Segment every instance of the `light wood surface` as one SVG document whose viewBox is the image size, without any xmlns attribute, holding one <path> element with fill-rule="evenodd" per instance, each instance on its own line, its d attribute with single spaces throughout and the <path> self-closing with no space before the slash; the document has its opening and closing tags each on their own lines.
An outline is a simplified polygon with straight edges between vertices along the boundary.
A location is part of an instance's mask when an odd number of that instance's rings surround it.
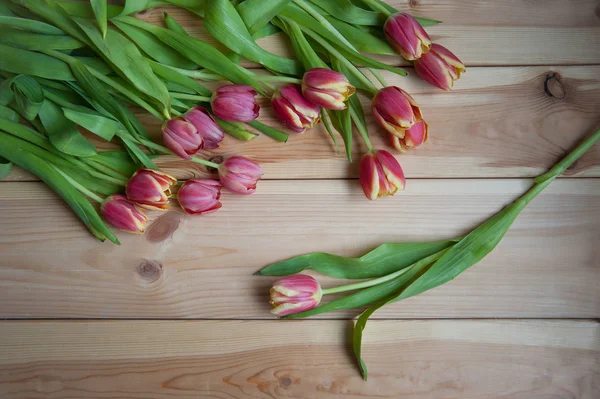
<svg viewBox="0 0 600 399">
<path fill-rule="evenodd" d="M 222 148 L 202 155 L 215 160 L 237 153 L 258 161 L 266 173 L 255 196 L 223 195 L 224 208 L 211 216 L 189 217 L 176 210 L 151 214 L 151 225 L 144 237 L 120 233 L 121 247 L 95 241 L 63 202 L 32 175 L 17 168 L 0 185 L 0 319 L 0 371 L 0 399 L 42 398 L 69 399 L 241 398 L 596 399 L 600 390 L 600 250 L 600 145 L 591 150 L 522 213 L 493 254 L 448 284 L 378 311 L 366 328 L 364 356 L 371 374 L 368 383 L 361 380 L 347 343 L 353 312 L 330 313 L 316 320 L 277 321 L 269 314 L 268 289 L 274 278 L 251 276 L 261 266 L 299 254 L 320 250 L 354 257 L 384 242 L 444 239 L 464 234 L 527 190 L 531 178 L 547 169 L 582 138 L 600 126 L 600 4 L 595 0 L 386 0 L 400 10 L 444 21 L 428 30 L 435 41 L 452 49 L 469 68 L 449 94 L 420 82 L 413 74 L 406 78 L 384 73 L 389 83 L 403 87 L 416 97 L 430 126 L 431 141 L 418 150 L 398 156 L 408 177 L 407 190 L 395 197 L 373 202 L 364 200 L 357 182 L 357 163 L 350 164 L 335 149 L 322 127 L 291 137 L 286 145 L 262 136 L 246 144 L 227 138 Z M 198 17 L 173 7 L 159 7 L 139 17 L 160 25 L 164 10 L 179 20 L 191 34 L 210 40 Z M 204 168 L 168 156 L 158 163 L 180 179 L 208 175 Z M 259 40 L 261 45 L 273 53 L 289 55 L 286 42 L 277 36 Z M 386 136 L 372 121 L 364 97 L 374 146 L 389 149 Z M 160 136 L 160 123 L 146 114 L 138 114 L 153 136 Z M 262 99 L 262 121 L 277 126 L 267 100 Z M 397 56 L 376 56 L 382 61 L 411 68 Z M 356 161 L 365 150 L 355 143 L 353 154 Z M 331 279 L 318 277 L 326 288 L 337 284 Z M 103 149 L 111 145 L 95 141 Z"/>
<path fill-rule="evenodd" d="M 4 322 L 0 334 L 0 391 L 8 398 L 240 398 L 453 398 L 472 399 L 491 398 L 523 399 L 568 398 L 595 399 L 600 389 L 600 330 L 598 323 L 582 321 L 371 321 L 366 330 L 364 354 L 371 370 L 369 382 L 364 382 L 353 367 L 346 343 L 349 321 L 268 322 L 228 321 Z"/>
<path fill-rule="evenodd" d="M 243 197 L 224 194 L 224 207 L 217 213 L 202 217 L 185 216 L 174 209 L 166 213 L 151 213 L 154 220 L 144 236 L 120 233 L 121 247 L 99 242 L 87 235 L 85 229 L 68 208 L 41 183 L 3 183 L 0 198 L 0 288 L 2 294 L 0 317 L 180 318 L 270 318 L 267 294 L 272 278 L 252 276 L 253 272 L 269 263 L 311 251 L 325 251 L 343 255 L 357 256 L 386 241 L 420 241 L 450 238 L 464 234 L 525 191 L 531 183 L 527 180 L 418 180 L 412 179 L 404 193 L 372 203 L 362 197 L 357 181 L 263 181 L 255 195 Z M 384 308 L 377 317 L 600 317 L 600 296 L 594 295 L 600 276 L 598 245 L 600 239 L 600 179 L 564 179 L 555 183 L 526 209 L 494 253 L 452 282 L 428 293 Z M 357 312 L 328 313 L 325 317 L 349 317 Z"/>
</svg>

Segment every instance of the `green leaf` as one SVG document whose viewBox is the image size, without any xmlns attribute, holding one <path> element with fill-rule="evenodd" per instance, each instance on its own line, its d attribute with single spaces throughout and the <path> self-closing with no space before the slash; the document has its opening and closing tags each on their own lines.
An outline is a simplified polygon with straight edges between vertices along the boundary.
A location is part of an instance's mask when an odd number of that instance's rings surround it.
<svg viewBox="0 0 600 399">
<path fill-rule="evenodd" d="M 339 153 L 339 148 L 337 142 L 337 140 L 335 136 L 329 120 L 329 118 L 325 110 L 326 109 L 321 108 L 321 119 L 335 147 L 336 153 L 340 154 Z"/>
<path fill-rule="evenodd" d="M 253 139 L 259 135 L 249 132 L 245 127 L 244 123 L 231 122 L 225 121 L 216 117 L 215 119 L 219 126 L 227 133 L 233 137 L 241 141 L 249 141 Z"/>
<path fill-rule="evenodd" d="M 153 70 L 156 74 L 164 79 L 182 86 L 195 92 L 202 96 L 206 96 L 208 97 L 212 95 L 211 91 L 194 80 L 188 77 L 173 69 L 152 61 L 149 61 L 150 65 Z"/>
<path fill-rule="evenodd" d="M 3 105 L 0 105 L 0 118 L 9 120 L 10 121 L 18 123 L 20 119 L 19 115 L 13 110 Z"/>
<path fill-rule="evenodd" d="M 292 47 L 297 58 L 301 61 L 304 66 L 304 70 L 308 70 L 314 68 L 328 68 L 324 61 L 319 57 L 313 48 L 308 42 L 297 23 L 292 18 L 284 18 L 280 19 L 283 27 L 291 41 Z"/>
<path fill-rule="evenodd" d="M 93 111 L 77 111 L 65 108 L 63 111 L 65 117 L 74 123 L 99 136 L 108 141 L 112 140 L 116 132 L 120 126 L 119 122 L 101 115 Z"/>
<path fill-rule="evenodd" d="M 7 45 L 24 49 L 33 50 L 49 49 L 62 50 L 71 50 L 83 47 L 85 45 L 77 40 L 69 36 L 61 35 L 50 35 L 24 31 L 24 30 L 7 27 L 0 27 L 0 42 Z"/>
<path fill-rule="evenodd" d="M 268 24 L 266 25 L 265 25 L 253 34 L 253 38 L 256 40 L 273 35 L 280 32 L 280 29 L 272 24 Z"/>
<path fill-rule="evenodd" d="M 125 0 L 125 5 L 121 15 L 127 15 L 137 13 L 161 5 L 165 3 L 165 1 L 147 0 Z"/>
<path fill-rule="evenodd" d="M 0 16 L 0 26 L 7 26 L 22 29 L 26 31 L 40 33 L 48 35 L 63 35 L 66 33 L 61 30 L 49 24 L 43 22 L 30 19 L 6 16 Z"/>
<path fill-rule="evenodd" d="M 151 58 L 163 64 L 184 69 L 196 69 L 197 65 L 181 55 L 170 47 L 161 42 L 158 38 L 147 31 L 137 27 L 115 20 L 112 22 L 126 35 L 145 53 Z"/>
<path fill-rule="evenodd" d="M 45 100 L 43 103 L 39 113 L 40 120 L 48 134 L 50 142 L 60 151 L 70 155 L 81 157 L 87 157 L 95 155 L 97 153 L 94 145 L 87 140 L 79 131 L 76 124 L 72 122 L 64 116 L 62 109 L 49 100 Z"/>
<path fill-rule="evenodd" d="M 337 120 L 338 124 L 336 128 L 341 135 L 345 145 L 346 153 L 348 160 L 352 163 L 352 149 L 353 139 L 352 135 L 353 133 L 351 115 L 349 109 L 338 111 L 331 111 L 330 116 L 333 114 Z"/>
<path fill-rule="evenodd" d="M 96 17 L 94 10 L 92 7 L 91 2 L 75 1 L 62 1 L 57 4 L 62 8 L 71 16 L 84 18 L 91 19 Z M 106 10 L 106 15 L 107 19 L 111 18 L 118 15 L 123 11 L 123 7 L 111 4 L 108 4 Z"/>
<path fill-rule="evenodd" d="M 92 233 L 99 239 L 103 241 L 107 238 L 118 245 L 119 242 L 117 238 L 104 223 L 94 208 L 83 194 L 73 187 L 51 164 L 23 149 L 20 144 L 24 141 L 6 134 L 0 134 L 0 156 L 5 158 L 36 175 L 61 196 L 71 207 Z"/>
<path fill-rule="evenodd" d="M 68 66 L 65 62 L 41 53 L 37 53 L 0 44 L 0 54 L 3 54 L 0 58 L 0 70 L 11 72 L 17 74 L 22 74 L 36 76 L 49 79 L 68 81 L 75 80 Z"/>
<path fill-rule="evenodd" d="M 89 0 L 94 13 L 97 22 L 104 39 L 107 33 L 107 0 Z"/>
<path fill-rule="evenodd" d="M 213 0 L 206 5 L 204 25 L 210 34 L 230 49 L 248 59 L 256 62 L 273 71 L 290 75 L 298 75 L 300 71 L 297 61 L 275 55 L 266 51 L 257 45 L 237 11 L 229 0 Z"/>
<path fill-rule="evenodd" d="M 268 25 L 269 22 L 292 1 L 290 0 L 272 0 L 268 1 L 260 0 L 245 0 L 237 6 L 237 11 L 251 34 L 254 35 L 261 29 Z"/>
<path fill-rule="evenodd" d="M 332 15 L 341 20 L 354 25 L 360 25 L 383 26 L 387 18 L 387 16 L 382 13 L 373 11 L 369 11 L 356 6 L 348 0 L 309 0 L 313 3 Z"/>
<path fill-rule="evenodd" d="M 272 264 L 259 271 L 258 275 L 279 276 L 285 276 L 299 273 L 306 270 L 312 270 L 328 276 L 343 279 L 364 279 L 381 277 L 397 271 L 409 266 L 421 259 L 431 255 L 451 246 L 456 241 L 439 241 L 435 242 L 409 243 L 386 243 L 358 258 L 348 258 L 320 252 L 298 256 L 285 261 Z"/>
<path fill-rule="evenodd" d="M 256 88 L 259 92 L 266 93 L 260 84 L 255 78 L 253 73 L 238 65 L 233 62 L 222 53 L 212 46 L 198 39 L 149 24 L 131 17 L 118 17 L 116 20 L 140 27 L 151 32 L 163 42 L 177 51 L 184 56 L 202 67 L 219 74 L 223 76 L 230 81 L 239 84 L 247 84 Z"/>
<path fill-rule="evenodd" d="M 87 38 L 74 22 L 72 18 L 67 14 L 65 10 L 56 3 L 49 0 L 18 0 L 19 4 L 25 7 L 30 11 L 48 21 L 61 30 L 61 34 L 66 33 L 74 38 L 87 44 L 91 44 Z M 10 0 L 14 2 L 15 0 Z"/>
<path fill-rule="evenodd" d="M 18 75 L 3 82 L 0 88 L 2 101 L 0 102 L 4 102 L 4 98 L 13 97 L 14 106 L 16 111 L 26 119 L 30 121 L 36 118 L 37 115 L 44 100 L 44 95 L 41 87 L 34 78 L 26 75 Z M 9 96 L 4 93 L 5 90 L 11 90 L 13 95 Z"/>
<path fill-rule="evenodd" d="M 375 54 L 393 55 L 397 54 L 387 41 L 362 30 L 351 24 L 339 20 L 331 16 L 327 16 L 328 21 L 360 52 Z"/>
<path fill-rule="evenodd" d="M 111 151 L 103 151 L 94 156 L 87 159 L 97 162 L 114 170 L 125 176 L 132 176 L 137 169 L 138 169 L 138 165 L 134 162 L 126 151 L 116 150 Z"/>
<path fill-rule="evenodd" d="M 180 34 L 187 35 L 189 35 L 187 31 L 183 28 L 183 26 L 176 21 L 176 19 L 166 12 L 164 14 L 164 21 L 167 28 L 171 30 Z"/>
<path fill-rule="evenodd" d="M 281 131 L 270 126 L 264 124 L 256 120 L 252 121 L 247 124 L 249 125 L 275 140 L 281 142 L 287 142 L 289 135 Z"/>
<path fill-rule="evenodd" d="M 98 29 L 88 21 L 83 19 L 76 19 L 75 22 L 85 33 L 92 42 L 104 60 L 111 65 L 112 65 L 116 72 L 140 91 L 156 101 L 160 112 L 165 115 L 169 115 L 170 105 L 170 100 L 168 92 L 163 82 L 155 75 L 144 57 L 140 52 L 135 45 L 113 29 L 109 29 L 105 40 L 103 40 Z"/>
<path fill-rule="evenodd" d="M 0 157 L 0 179 L 3 179 L 9 175 L 12 168 L 12 162 L 11 162 L 7 160 L 2 157 Z"/>
</svg>

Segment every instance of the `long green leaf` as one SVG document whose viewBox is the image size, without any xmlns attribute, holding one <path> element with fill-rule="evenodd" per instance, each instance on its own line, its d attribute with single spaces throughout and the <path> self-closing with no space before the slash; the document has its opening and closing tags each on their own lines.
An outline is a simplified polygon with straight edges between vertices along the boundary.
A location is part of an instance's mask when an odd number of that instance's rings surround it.
<svg viewBox="0 0 600 399">
<path fill-rule="evenodd" d="M 188 35 L 188 33 L 178 21 L 165 11 L 164 16 L 164 21 L 167 28 L 173 31 L 181 34 Z"/>
<path fill-rule="evenodd" d="M 381 26 L 385 23 L 387 16 L 381 12 L 369 11 L 354 5 L 348 0 L 310 0 L 310 1 L 324 10 L 328 13 L 343 21 L 356 25 L 364 25 Z"/>
<path fill-rule="evenodd" d="M 110 118 L 103 116 L 96 112 L 90 110 L 86 111 L 81 110 L 77 111 L 65 108 L 63 111 L 65 117 L 74 123 L 99 136 L 108 141 L 112 140 L 120 126 L 118 122 Z"/>
<path fill-rule="evenodd" d="M 229 0 L 213 0 L 206 5 L 204 25 L 210 34 L 230 49 L 248 59 L 257 62 L 269 69 L 280 73 L 292 75 L 298 75 L 300 71 L 296 61 L 278 56 L 268 52 L 258 46 L 235 8 Z"/>
<path fill-rule="evenodd" d="M 327 19 L 357 50 L 361 52 L 374 54 L 395 55 L 396 53 L 393 48 L 389 45 L 387 41 L 382 39 L 356 27 L 356 26 L 337 19 L 328 15 Z"/>
<path fill-rule="evenodd" d="M 95 155 L 97 153 L 94 145 L 87 140 L 79 131 L 76 124 L 72 122 L 64 116 L 63 110 L 51 101 L 45 99 L 39 113 L 40 120 L 48 134 L 51 143 L 59 150 L 67 154 L 79 157 L 87 157 Z"/>
<path fill-rule="evenodd" d="M 256 274 L 272 276 L 285 276 L 299 273 L 305 270 L 312 270 L 331 277 L 347 279 L 364 279 L 381 277 L 397 271 L 409 266 L 421 259 L 438 252 L 452 245 L 455 241 L 439 241 L 435 242 L 411 243 L 386 243 L 358 258 L 350 258 L 319 252 L 299 256 L 267 266 Z"/>
<path fill-rule="evenodd" d="M 191 90 L 196 93 L 200 94 L 202 96 L 211 96 L 212 92 L 208 89 L 200 84 L 196 81 L 188 77 L 173 69 L 152 61 L 149 61 L 151 67 L 156 74 L 164 79 L 182 86 Z"/>
<path fill-rule="evenodd" d="M 286 133 L 270 126 L 264 124 L 256 120 L 248 123 L 249 125 L 275 140 L 281 142 L 287 142 L 289 135 Z"/>
<path fill-rule="evenodd" d="M 49 24 L 43 22 L 30 19 L 6 16 L 0 16 L 0 26 L 7 26 L 22 29 L 26 31 L 40 33 L 48 35 L 63 35 L 66 33 L 61 30 Z"/>
<path fill-rule="evenodd" d="M 126 151 L 115 150 L 111 151 L 104 151 L 100 152 L 95 156 L 87 159 L 97 162 L 114 170 L 123 175 L 128 177 L 132 176 L 134 172 L 138 169 L 138 165 L 134 162 Z"/>
<path fill-rule="evenodd" d="M 59 1 L 58 5 L 62 8 L 71 16 L 84 18 L 89 19 L 95 18 L 95 14 L 91 4 L 91 2 L 75 1 Z M 107 20 L 118 15 L 123 11 L 123 8 L 124 7 L 112 4 L 108 4 L 106 14 L 107 12 Z"/>
<path fill-rule="evenodd" d="M 19 115 L 13 110 L 3 105 L 0 105 L 0 118 L 9 120 L 10 121 L 15 122 L 19 122 Z"/>
<path fill-rule="evenodd" d="M 97 22 L 104 39 L 107 33 L 107 0 L 90 0 L 90 3 Z"/>
<path fill-rule="evenodd" d="M 246 0 L 239 4 L 237 7 L 239 14 L 251 34 L 254 35 L 261 29 L 265 27 L 273 18 L 291 2 L 291 0 L 272 0 L 268 1 L 260 0 Z"/>
<path fill-rule="evenodd" d="M 314 68 L 328 68 L 327 64 L 319 57 L 311 45 L 309 44 L 297 23 L 292 18 L 283 18 L 280 19 L 282 26 L 290 39 L 293 48 L 297 58 L 299 59 L 304 66 L 305 70 L 308 70 Z"/>
<path fill-rule="evenodd" d="M 75 80 L 67 64 L 62 61 L 44 54 L 32 52 L 27 50 L 16 48 L 2 44 L 0 44 L 0 70 L 11 72 L 17 74 L 22 74 L 36 76 L 49 79 L 68 81 Z"/>
<path fill-rule="evenodd" d="M 18 75 L 3 82 L 0 88 L 0 101 L 4 106 L 9 103 L 5 100 L 10 98 L 13 101 L 15 110 L 27 120 L 32 121 L 37 115 L 44 100 L 44 94 L 41 87 L 34 78 L 26 75 Z M 5 92 L 10 90 L 10 93 Z"/>
<path fill-rule="evenodd" d="M 71 50 L 83 47 L 85 45 L 77 40 L 69 36 L 63 35 L 50 35 L 32 32 L 28 32 L 23 30 L 10 27 L 0 27 L 0 42 L 7 45 L 29 50 L 48 49 L 48 48 L 58 50 Z"/>
</svg>

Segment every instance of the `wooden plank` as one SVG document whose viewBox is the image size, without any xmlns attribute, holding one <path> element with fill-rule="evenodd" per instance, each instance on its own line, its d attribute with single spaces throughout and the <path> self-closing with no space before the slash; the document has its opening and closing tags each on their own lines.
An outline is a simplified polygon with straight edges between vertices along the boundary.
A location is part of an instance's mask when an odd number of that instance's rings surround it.
<svg viewBox="0 0 600 399">
<path fill-rule="evenodd" d="M 310 321 L 290 323 L 274 321 L 180 321 L 0 322 L 0 395 L 9 398 L 212 398 L 340 398 L 344 397 L 425 399 L 459 397 L 463 399 L 498 398 L 520 399 L 565 398 L 594 399 L 600 390 L 600 326 L 592 321 L 432 321 L 374 321 L 369 324 L 365 337 L 364 356 L 370 370 L 369 382 L 362 381 L 349 352 L 346 340 L 349 324 L 341 321 Z"/>
<path fill-rule="evenodd" d="M 151 213 L 153 222 L 144 236 L 120 234 L 121 247 L 94 240 L 67 207 L 41 183 L 2 183 L 0 202 L 0 318 L 269 318 L 268 288 L 274 278 L 251 276 L 254 271 L 269 263 L 312 251 L 323 251 L 350 256 L 357 256 L 386 241 L 426 241 L 455 237 L 465 233 L 523 193 L 531 183 L 526 180 L 413 180 L 408 181 L 407 192 L 372 203 L 365 200 L 356 181 L 262 181 L 256 194 L 248 197 L 223 194 L 223 209 L 212 215 L 197 217 L 185 216 L 175 209 L 166 213 Z M 600 277 L 598 245 L 600 239 L 600 179 L 563 179 L 553 184 L 524 211 L 498 248 L 486 259 L 450 283 L 417 297 L 385 307 L 376 316 L 389 318 L 504 317 L 600 318 L 600 296 L 595 295 Z M 335 318 L 354 316 L 357 311 L 325 314 Z M 325 287 L 341 283 L 322 278 Z"/>
<path fill-rule="evenodd" d="M 600 63 L 600 14 L 595 0 L 578 0 L 566 2 L 562 0 L 547 0 L 542 4 L 525 0 L 490 1 L 484 2 L 473 0 L 462 1 L 428 0 L 386 0 L 401 11 L 407 11 L 414 15 L 441 20 L 442 24 L 426 28 L 433 40 L 452 49 L 468 66 L 487 65 L 537 65 L 558 64 L 571 65 Z M 212 43 L 217 44 L 203 27 L 200 18 L 184 10 L 167 6 L 167 11 L 188 29 L 189 33 Z M 259 44 L 269 51 L 291 57 L 287 43 L 278 36 L 260 39 Z M 141 17 L 150 22 L 161 24 L 163 19 L 163 8 L 158 8 Z M 383 61 L 400 65 L 407 65 L 399 56 L 376 57 Z M 246 66 L 257 66 L 247 62 Z"/>
<path fill-rule="evenodd" d="M 422 107 L 425 116 L 430 125 L 431 140 L 423 147 L 399 156 L 407 177 L 434 178 L 529 177 L 542 173 L 578 142 L 600 124 L 600 66 L 566 67 L 545 67 L 473 68 L 458 82 L 456 91 L 447 93 L 426 85 L 414 76 L 406 78 L 385 74 L 390 84 L 400 85 L 413 94 Z M 207 158 L 243 154 L 262 163 L 267 179 L 343 178 L 358 176 L 358 163 L 349 164 L 342 153 L 337 154 L 324 128 L 320 126 L 302 135 L 293 135 L 287 144 L 275 142 L 265 135 L 245 144 L 228 137 L 220 149 L 202 154 Z M 600 144 L 582 158 L 568 174 L 572 176 L 600 176 Z M 180 178 L 188 178 L 203 173 L 205 167 L 173 157 L 167 157 L 159 164 Z M 374 146 L 392 151 L 386 135 L 371 118 L 368 101 L 363 98 Z M 141 119 L 155 137 L 160 137 L 161 122 L 146 113 L 138 113 Z M 266 123 L 279 126 L 272 113 L 267 101 L 263 101 L 262 120 Z M 33 180 L 32 175 L 16 169 L 6 180 Z M 355 143 L 354 157 L 357 161 L 365 150 L 363 144 Z M 98 146 L 106 148 L 106 143 L 98 142 Z"/>
</svg>

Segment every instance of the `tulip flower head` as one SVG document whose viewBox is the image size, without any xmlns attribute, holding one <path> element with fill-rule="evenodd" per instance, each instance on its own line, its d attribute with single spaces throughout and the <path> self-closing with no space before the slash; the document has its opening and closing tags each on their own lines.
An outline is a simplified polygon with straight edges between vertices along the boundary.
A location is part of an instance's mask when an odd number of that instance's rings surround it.
<svg viewBox="0 0 600 399">
<path fill-rule="evenodd" d="M 275 282 L 270 290 L 270 302 L 274 307 L 270 312 L 280 317 L 309 310 L 317 306 L 322 298 L 322 291 L 318 281 L 307 275 L 300 274 L 285 277 Z"/>
<path fill-rule="evenodd" d="M 418 147 L 427 141 L 428 137 L 428 124 L 424 121 L 420 121 L 422 122 L 418 122 L 409 129 L 405 131 L 405 136 L 402 138 L 392 134 L 389 134 L 390 139 L 392 146 L 400 152 L 405 152 L 409 149 L 413 149 Z"/>
<path fill-rule="evenodd" d="M 169 208 L 169 198 L 171 195 L 171 188 L 177 181 L 175 178 L 163 172 L 149 169 L 139 169 L 129 180 L 126 187 L 126 194 L 128 199 L 140 207 L 153 210 L 165 210 Z"/>
<path fill-rule="evenodd" d="M 314 104 L 327 109 L 338 110 L 342 110 L 346 108 L 346 102 L 350 96 L 356 92 L 355 87 L 350 84 L 348 80 L 342 73 L 324 68 L 314 68 L 304 74 L 302 81 L 302 93 L 306 100 Z"/>
<path fill-rule="evenodd" d="M 390 45 L 407 60 L 413 61 L 419 58 L 429 50 L 432 44 L 431 39 L 417 20 L 408 13 L 397 13 L 390 16 L 387 20 L 384 26 L 384 31 L 387 39 Z"/>
<path fill-rule="evenodd" d="M 177 194 L 177 200 L 184 211 L 189 214 L 195 214 L 200 215 L 214 212 L 221 208 L 220 195 L 221 185 L 217 180 L 209 179 L 195 179 L 187 181 L 182 185 Z"/>
<path fill-rule="evenodd" d="M 420 77 L 427 82 L 443 90 L 449 91 L 453 86 L 455 81 L 459 79 L 462 73 L 466 71 L 465 65 L 451 52 L 443 46 L 437 44 L 433 44 L 431 50 L 415 61 L 414 66 L 415 70 Z"/>
<path fill-rule="evenodd" d="M 119 194 L 115 194 L 106 198 L 101 205 L 101 214 L 106 221 L 117 228 L 124 231 L 138 234 L 142 234 L 148 221 L 147 216 L 123 195 Z"/>
<path fill-rule="evenodd" d="M 212 112 L 219 118 L 231 122 L 242 122 L 246 123 L 254 120 L 258 117 L 260 108 L 256 100 L 256 91 L 253 87 L 245 85 L 226 85 L 217 89 L 213 94 L 211 101 Z"/>
<path fill-rule="evenodd" d="M 411 128 L 414 124 L 423 120 L 420 108 L 412 97 L 405 91 L 399 87 L 389 86 L 378 91 L 373 100 L 372 105 L 372 111 L 377 122 L 388 132 L 401 138 L 403 138 L 407 129 Z"/>
<path fill-rule="evenodd" d="M 226 159 L 219 167 L 218 171 L 220 179 L 221 185 L 230 191 L 239 194 L 246 195 L 254 193 L 256 189 L 257 182 L 261 179 L 263 172 L 259 165 L 244 157 L 238 156 L 234 156 Z"/>
<path fill-rule="evenodd" d="M 365 195 L 368 199 L 373 200 L 383 196 L 392 196 L 399 190 L 404 190 L 405 186 L 405 177 L 402 168 L 396 159 L 388 152 L 384 150 L 373 150 L 363 156 L 360 162 L 360 168 L 359 179 Z"/>
<path fill-rule="evenodd" d="M 212 116 L 206 109 L 197 106 L 191 109 L 184 115 L 185 119 L 193 125 L 197 130 L 202 140 L 204 149 L 217 149 L 224 138 L 224 132 Z"/>
<path fill-rule="evenodd" d="M 306 99 L 302 94 L 301 86 L 297 85 L 286 85 L 276 91 L 271 100 L 273 109 L 276 115 L 281 122 L 297 133 L 301 133 L 317 124 L 320 120 L 320 108 Z"/>
<path fill-rule="evenodd" d="M 163 141 L 166 147 L 167 147 L 177 155 L 182 158 L 188 160 L 201 149 L 204 148 L 204 143 L 200 134 L 195 126 L 184 118 L 176 117 L 166 122 L 162 130 Z"/>
</svg>

